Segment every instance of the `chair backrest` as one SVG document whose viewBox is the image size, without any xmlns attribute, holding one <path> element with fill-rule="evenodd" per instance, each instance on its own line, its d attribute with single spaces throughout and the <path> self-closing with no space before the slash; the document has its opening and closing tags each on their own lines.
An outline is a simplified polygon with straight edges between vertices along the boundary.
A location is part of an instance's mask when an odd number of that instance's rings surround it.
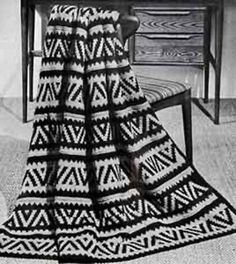
<svg viewBox="0 0 236 264">
<path fill-rule="evenodd" d="M 119 34 L 122 42 L 125 44 L 126 40 L 136 32 L 139 27 L 140 23 L 139 18 L 133 15 L 121 15 L 119 20 L 121 28 L 120 30 L 118 29 Z"/>
</svg>

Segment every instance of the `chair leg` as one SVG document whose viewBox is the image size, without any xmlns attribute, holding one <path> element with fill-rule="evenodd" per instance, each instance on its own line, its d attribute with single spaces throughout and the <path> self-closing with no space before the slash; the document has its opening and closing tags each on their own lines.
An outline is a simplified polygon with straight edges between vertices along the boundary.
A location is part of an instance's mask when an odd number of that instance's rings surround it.
<svg viewBox="0 0 236 264">
<path fill-rule="evenodd" d="M 187 159 L 191 164 L 193 160 L 192 137 L 192 123 L 191 104 L 191 100 L 190 91 L 188 91 L 188 98 L 186 98 L 186 101 L 182 104 L 183 122 L 184 131 L 185 143 L 186 155 Z"/>
<path fill-rule="evenodd" d="M 33 100 L 33 83 L 34 61 L 34 56 L 31 51 L 35 50 L 34 49 L 34 40 L 35 22 L 35 7 L 33 6 L 31 6 L 29 12 L 29 48 L 30 52 L 29 57 L 29 101 L 32 102 Z"/>
<path fill-rule="evenodd" d="M 27 121 L 27 90 L 28 64 L 28 1 L 26 0 L 21 0 L 21 20 L 22 28 L 21 32 L 22 36 L 22 96 L 23 116 L 23 123 L 26 123 Z"/>
</svg>

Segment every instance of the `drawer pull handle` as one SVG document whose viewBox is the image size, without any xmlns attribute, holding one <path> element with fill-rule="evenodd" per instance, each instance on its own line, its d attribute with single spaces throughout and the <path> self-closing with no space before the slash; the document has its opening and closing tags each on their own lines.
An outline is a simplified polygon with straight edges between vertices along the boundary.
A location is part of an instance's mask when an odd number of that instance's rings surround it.
<svg viewBox="0 0 236 264">
<path fill-rule="evenodd" d="M 184 39 L 188 40 L 192 38 L 194 36 L 190 35 L 184 35 L 168 34 L 169 35 L 165 34 L 166 35 L 160 34 L 151 34 L 153 35 L 149 34 L 151 35 L 141 35 L 141 36 L 146 38 L 149 39 Z"/>
<path fill-rule="evenodd" d="M 158 16 L 163 15 L 189 15 L 192 13 L 189 11 L 159 11 L 155 10 L 153 11 L 142 11 L 141 13 L 147 14 L 150 15 Z"/>
</svg>

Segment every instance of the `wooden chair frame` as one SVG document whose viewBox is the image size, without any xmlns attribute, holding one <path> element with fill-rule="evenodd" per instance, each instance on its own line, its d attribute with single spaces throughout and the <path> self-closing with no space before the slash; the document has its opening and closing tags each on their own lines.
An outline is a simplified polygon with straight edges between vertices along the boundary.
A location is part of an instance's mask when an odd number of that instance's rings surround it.
<svg viewBox="0 0 236 264">
<path fill-rule="evenodd" d="M 184 133 L 185 147 L 187 160 L 192 164 L 193 158 L 192 135 L 192 121 L 191 100 L 191 89 L 187 89 L 187 90 L 183 92 L 173 96 L 167 98 L 152 104 L 151 104 L 154 110 L 157 111 L 161 110 L 165 108 L 174 106 L 179 105 L 181 105 L 182 109 L 183 121 L 183 127 Z"/>
</svg>

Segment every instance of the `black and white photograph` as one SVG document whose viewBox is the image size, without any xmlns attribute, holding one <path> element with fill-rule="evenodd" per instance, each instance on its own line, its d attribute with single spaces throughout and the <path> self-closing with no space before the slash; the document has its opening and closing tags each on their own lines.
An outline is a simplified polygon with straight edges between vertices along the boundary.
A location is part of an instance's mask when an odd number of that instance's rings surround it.
<svg viewBox="0 0 236 264">
<path fill-rule="evenodd" d="M 144 264 L 236 264 L 236 20 L 236 0 L 8 0 L 2 0 L 0 4 L 0 234 L 0 264 Z"/>
</svg>

